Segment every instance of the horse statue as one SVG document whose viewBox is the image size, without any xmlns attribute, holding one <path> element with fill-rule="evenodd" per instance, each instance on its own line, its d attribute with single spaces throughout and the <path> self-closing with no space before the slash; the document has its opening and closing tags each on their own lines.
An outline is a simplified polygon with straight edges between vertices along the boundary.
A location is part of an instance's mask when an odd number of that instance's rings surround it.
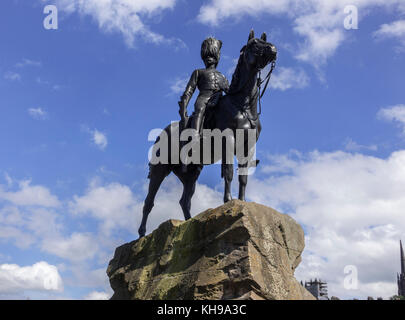
<svg viewBox="0 0 405 320">
<path fill-rule="evenodd" d="M 257 166 L 258 160 L 252 161 L 253 150 L 261 132 L 261 127 L 257 105 L 266 88 L 276 60 L 277 50 L 275 46 L 267 41 L 267 37 L 264 32 L 260 38 L 255 38 L 253 29 L 249 34 L 248 43 L 241 49 L 239 60 L 234 72 L 229 90 L 225 95 L 220 97 L 215 106 L 208 106 L 204 122 L 203 128 L 221 132 L 227 132 L 225 141 L 221 138 L 221 150 L 219 154 L 213 152 L 208 157 L 199 156 L 199 160 L 185 164 L 186 170 L 179 160 L 182 151 L 173 154 L 178 147 L 184 145 L 183 139 L 177 134 L 181 128 L 179 122 L 174 122 L 165 128 L 156 140 L 152 150 L 156 155 L 161 156 L 162 150 L 156 150 L 165 145 L 165 160 L 157 163 L 149 163 L 149 184 L 148 193 L 144 202 L 142 221 L 138 231 L 140 237 L 145 236 L 147 219 L 154 205 L 154 199 L 164 179 L 172 172 L 179 178 L 183 185 L 183 192 L 179 202 L 186 220 L 190 219 L 191 199 L 194 194 L 197 180 L 204 165 L 211 164 L 221 161 L 221 175 L 225 182 L 224 203 L 232 200 L 231 191 L 231 184 L 233 177 L 233 159 L 235 154 L 238 162 L 239 190 L 239 199 L 244 201 L 248 174 L 247 168 Z M 266 78 L 261 81 L 259 72 L 269 64 L 273 65 Z M 236 152 L 238 142 L 237 138 L 242 136 L 243 141 L 238 144 L 242 144 L 244 151 L 241 158 L 240 152 Z M 206 137 L 203 129 L 201 140 L 210 141 L 211 137 Z M 254 134 L 253 145 L 249 141 L 249 131 Z M 267 79 L 264 89 L 260 94 L 261 84 Z M 201 151 L 200 155 L 204 155 L 203 144 L 199 144 Z M 237 133 L 242 131 L 242 135 Z"/>
</svg>

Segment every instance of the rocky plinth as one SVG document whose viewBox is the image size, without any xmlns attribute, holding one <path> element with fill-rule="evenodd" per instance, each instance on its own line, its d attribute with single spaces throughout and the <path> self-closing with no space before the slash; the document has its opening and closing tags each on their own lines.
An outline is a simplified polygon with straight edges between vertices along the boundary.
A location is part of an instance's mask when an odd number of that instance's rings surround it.
<svg viewBox="0 0 405 320">
<path fill-rule="evenodd" d="M 301 254 L 304 248 L 304 231 L 291 217 L 259 204 L 234 200 L 217 208 L 207 210 L 187 221 L 170 220 L 163 223 L 154 231 L 145 237 L 118 247 L 113 258 L 110 262 L 107 271 L 114 294 L 111 299 L 278 299 L 315 299 L 294 277 L 294 271 L 301 260 Z"/>
</svg>

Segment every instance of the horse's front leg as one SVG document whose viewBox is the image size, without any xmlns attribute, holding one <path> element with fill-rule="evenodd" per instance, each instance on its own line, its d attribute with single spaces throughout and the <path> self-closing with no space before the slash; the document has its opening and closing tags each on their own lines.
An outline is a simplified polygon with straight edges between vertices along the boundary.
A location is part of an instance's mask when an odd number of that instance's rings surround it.
<svg viewBox="0 0 405 320">
<path fill-rule="evenodd" d="M 228 202 L 228 201 L 232 200 L 231 189 L 231 184 L 233 177 L 234 166 L 233 165 L 234 160 L 235 144 L 235 139 L 233 131 L 227 128 L 227 131 L 223 131 L 226 133 L 226 138 L 222 145 L 222 156 L 221 175 L 224 179 L 225 184 L 224 193 L 224 203 Z"/>
<path fill-rule="evenodd" d="M 223 163 L 222 166 L 221 170 L 222 172 L 222 178 L 223 176 L 225 182 L 224 195 L 224 203 L 228 202 L 228 201 L 232 200 L 231 189 L 231 184 L 233 177 L 233 173 L 234 167 L 233 169 L 233 164 L 229 164 Z"/>
<path fill-rule="evenodd" d="M 249 169 L 257 166 L 259 160 L 256 159 L 256 142 L 260 131 L 256 130 L 248 129 L 244 134 L 244 139 L 239 140 L 245 142 L 236 146 L 236 154 L 238 162 L 238 167 L 239 189 L 239 200 L 245 201 L 245 195 L 247 183 L 248 181 Z M 237 148 L 242 145 L 244 149 Z M 247 155 L 245 151 L 245 150 L 247 150 Z"/>
<path fill-rule="evenodd" d="M 238 164 L 238 169 L 239 189 L 239 194 L 238 196 L 239 200 L 244 201 L 245 201 L 245 195 L 246 187 L 248 179 L 248 175 L 247 173 L 248 167 L 248 163 L 244 163 L 246 164 Z"/>
</svg>

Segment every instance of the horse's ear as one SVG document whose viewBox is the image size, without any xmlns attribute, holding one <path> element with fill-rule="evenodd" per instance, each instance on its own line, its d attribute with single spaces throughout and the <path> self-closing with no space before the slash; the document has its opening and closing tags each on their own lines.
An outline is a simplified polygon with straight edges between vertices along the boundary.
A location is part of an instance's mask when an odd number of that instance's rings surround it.
<svg viewBox="0 0 405 320">
<path fill-rule="evenodd" d="M 254 32 L 254 31 L 252 28 L 249 34 L 248 42 L 255 37 Z"/>
<path fill-rule="evenodd" d="M 267 42 L 267 35 L 264 31 L 261 36 L 261 39 L 266 42 Z"/>
</svg>

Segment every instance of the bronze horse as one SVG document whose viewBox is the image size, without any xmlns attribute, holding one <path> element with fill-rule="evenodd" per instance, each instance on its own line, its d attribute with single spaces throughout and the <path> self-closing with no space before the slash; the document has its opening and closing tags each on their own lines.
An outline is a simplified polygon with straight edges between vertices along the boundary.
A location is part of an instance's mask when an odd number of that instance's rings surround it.
<svg viewBox="0 0 405 320">
<path fill-rule="evenodd" d="M 186 220 L 190 219 L 191 199 L 195 191 L 196 183 L 204 165 L 215 163 L 222 159 L 221 174 L 225 181 L 224 202 L 231 201 L 231 182 L 233 178 L 233 155 L 237 156 L 239 171 L 256 165 L 256 160 L 252 166 L 252 161 L 239 162 L 238 156 L 235 152 L 235 143 L 236 131 L 241 128 L 243 131 L 254 130 L 256 142 L 260 134 L 261 127 L 257 105 L 260 98 L 260 83 L 259 72 L 266 66 L 276 60 L 277 52 L 276 47 L 267 41 L 267 37 L 264 32 L 260 38 L 255 38 L 253 30 L 249 34 L 248 43 L 241 49 L 239 60 L 234 72 L 228 93 L 220 98 L 216 106 L 208 108 L 203 128 L 225 130 L 232 133 L 222 147 L 221 158 L 217 159 L 212 154 L 210 162 L 189 163 L 186 167 L 186 171 L 179 161 L 173 161 L 170 153 L 172 137 L 172 133 L 179 130 L 179 123 L 175 122 L 164 129 L 165 140 L 168 144 L 168 163 L 149 163 L 149 187 L 147 196 L 144 203 L 142 221 L 138 231 L 140 237 L 145 236 L 147 218 L 153 207 L 155 197 L 164 179 L 172 172 L 179 178 L 183 185 L 183 193 L 179 202 Z M 239 173 L 239 199 L 244 201 L 247 181 L 247 171 L 244 175 Z M 244 146 L 247 153 L 251 155 L 252 146 L 247 143 L 248 134 L 244 134 Z M 232 150 L 232 162 L 226 161 L 225 157 L 228 150 Z M 162 138 L 162 133 L 155 142 L 154 148 Z M 178 147 L 182 142 L 176 141 Z"/>
</svg>

